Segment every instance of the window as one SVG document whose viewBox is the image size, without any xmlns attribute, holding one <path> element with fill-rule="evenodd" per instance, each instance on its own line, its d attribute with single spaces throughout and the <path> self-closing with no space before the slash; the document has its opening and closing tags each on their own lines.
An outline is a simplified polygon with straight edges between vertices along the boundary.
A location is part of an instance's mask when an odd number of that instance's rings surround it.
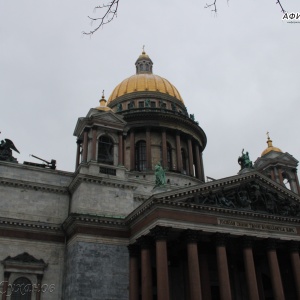
<svg viewBox="0 0 300 300">
<path fill-rule="evenodd" d="M 144 101 L 140 101 L 139 103 L 138 101 L 139 108 L 144 108 Z"/>
<path fill-rule="evenodd" d="M 110 137 L 104 135 L 99 138 L 98 145 L 98 162 L 107 164 L 112 165 L 113 165 L 113 142 Z"/>
<path fill-rule="evenodd" d="M 31 300 L 32 285 L 30 280 L 25 277 L 19 277 L 13 282 L 12 289 L 11 300 Z"/>
<path fill-rule="evenodd" d="M 167 145 L 167 166 L 168 170 L 172 170 L 173 169 L 172 166 L 172 149 L 170 144 L 168 142 Z"/>
<path fill-rule="evenodd" d="M 135 152 L 135 165 L 136 163 L 135 169 L 138 171 L 145 171 L 146 169 L 146 142 L 144 141 L 140 141 L 136 143 Z"/>
<path fill-rule="evenodd" d="M 154 108 L 156 107 L 156 102 L 155 101 L 151 101 L 151 107 Z"/>
</svg>

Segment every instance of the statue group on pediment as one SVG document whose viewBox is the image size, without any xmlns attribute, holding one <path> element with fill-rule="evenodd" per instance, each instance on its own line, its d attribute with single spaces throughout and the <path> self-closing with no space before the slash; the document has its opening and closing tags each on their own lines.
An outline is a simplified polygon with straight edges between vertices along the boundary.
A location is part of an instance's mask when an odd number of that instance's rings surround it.
<svg viewBox="0 0 300 300">
<path fill-rule="evenodd" d="M 292 201 L 286 197 L 281 196 L 276 192 L 263 186 L 254 181 L 240 185 L 238 188 L 225 190 L 224 186 L 222 189 L 215 191 L 211 191 L 205 194 L 199 193 L 192 198 L 188 199 L 188 202 L 192 202 L 197 204 L 217 206 L 221 207 L 245 210 L 249 210 L 266 213 L 287 216 L 300 216 L 300 204 Z"/>
</svg>

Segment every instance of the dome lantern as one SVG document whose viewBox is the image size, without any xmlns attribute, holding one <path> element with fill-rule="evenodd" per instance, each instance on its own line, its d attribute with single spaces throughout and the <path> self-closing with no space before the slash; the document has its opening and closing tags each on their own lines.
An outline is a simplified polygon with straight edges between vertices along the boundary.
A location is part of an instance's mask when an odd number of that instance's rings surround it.
<svg viewBox="0 0 300 300">
<path fill-rule="evenodd" d="M 143 45 L 143 49 L 142 53 L 137 60 L 135 64 L 136 66 L 136 74 L 152 74 L 153 64 L 152 60 L 149 57 L 144 50 L 144 46 Z"/>
</svg>

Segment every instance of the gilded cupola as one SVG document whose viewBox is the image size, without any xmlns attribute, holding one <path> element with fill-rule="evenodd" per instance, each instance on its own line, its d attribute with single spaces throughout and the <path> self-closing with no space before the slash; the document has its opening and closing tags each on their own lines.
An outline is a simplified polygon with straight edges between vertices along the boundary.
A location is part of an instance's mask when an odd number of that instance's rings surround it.
<svg viewBox="0 0 300 300">
<path fill-rule="evenodd" d="M 268 146 L 262 153 L 261 156 L 263 156 L 272 151 L 278 152 L 282 153 L 282 150 L 278 148 L 273 146 L 272 141 L 270 138 L 269 133 L 268 131 L 267 133 L 267 142 L 265 142 L 269 145 Z"/>
<path fill-rule="evenodd" d="M 119 84 L 115 87 L 108 100 L 107 105 L 111 107 L 117 102 L 116 100 L 123 96 L 126 96 L 137 92 L 152 93 L 162 94 L 170 97 L 178 101 L 182 104 L 184 104 L 183 100 L 181 96 L 176 87 L 172 84 L 166 79 L 160 76 L 153 74 L 153 62 L 143 49 L 142 54 L 138 58 L 135 63 L 136 69 L 136 74 L 129 77 L 125 79 Z"/>
</svg>

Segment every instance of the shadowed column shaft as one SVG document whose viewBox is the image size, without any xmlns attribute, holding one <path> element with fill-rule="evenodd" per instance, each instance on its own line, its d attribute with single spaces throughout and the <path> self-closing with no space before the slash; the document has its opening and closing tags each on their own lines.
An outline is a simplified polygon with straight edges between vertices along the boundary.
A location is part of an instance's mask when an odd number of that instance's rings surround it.
<svg viewBox="0 0 300 300">
<path fill-rule="evenodd" d="M 81 141 L 79 140 L 77 140 L 77 145 L 76 160 L 75 169 L 76 171 L 80 163 L 80 155 L 81 145 Z"/>
<path fill-rule="evenodd" d="M 146 159 L 147 167 L 146 165 L 147 170 L 152 170 L 151 153 L 151 135 L 150 128 L 147 128 L 146 131 Z"/>
<path fill-rule="evenodd" d="M 188 138 L 188 147 L 189 163 L 189 174 L 190 176 L 194 176 L 194 172 L 193 165 L 194 165 L 193 158 L 193 154 L 192 143 L 191 138 Z"/>
<path fill-rule="evenodd" d="M 96 153 L 97 137 L 97 130 L 98 129 L 94 128 L 92 130 L 92 155 L 91 159 L 94 160 L 96 160 Z"/>
<path fill-rule="evenodd" d="M 160 240 L 156 240 L 156 256 L 157 278 L 157 292 L 158 300 L 168 300 L 170 299 L 169 292 L 169 287 L 168 268 L 167 247 L 167 245 L 166 240 L 162 240 L 158 239 Z"/>
<path fill-rule="evenodd" d="M 119 139 L 118 154 L 118 164 L 120 165 L 124 165 L 124 160 L 123 155 L 124 151 L 123 150 L 123 134 L 121 133 L 119 133 Z"/>
<path fill-rule="evenodd" d="M 294 250 L 290 252 L 290 254 L 291 262 L 293 271 L 295 284 L 296 288 L 297 294 L 298 299 L 300 299 L 300 263 L 299 254 L 298 250 Z"/>
<path fill-rule="evenodd" d="M 200 265 L 200 270 L 201 278 L 200 276 L 201 281 L 202 297 L 203 300 L 211 300 L 211 291 L 210 280 L 208 264 L 207 255 L 204 253 L 200 253 L 199 257 Z"/>
<path fill-rule="evenodd" d="M 199 263 L 198 256 L 198 250 L 197 243 L 195 242 L 188 242 L 187 245 L 188 265 L 189 279 L 190 295 L 190 299 L 193 300 L 202 300 L 201 286 L 200 277 Z"/>
<path fill-rule="evenodd" d="M 167 168 L 167 143 L 166 136 L 166 132 L 163 128 L 162 133 L 162 164 L 163 168 Z"/>
<path fill-rule="evenodd" d="M 220 289 L 220 299 L 223 300 L 230 300 L 232 299 L 231 294 L 230 280 L 229 278 L 228 265 L 227 261 L 226 248 L 224 245 L 217 245 L 216 249 L 217 257 L 218 273 Z"/>
<path fill-rule="evenodd" d="M 247 284 L 248 288 L 249 300 L 255 300 L 259 299 L 258 287 L 257 284 L 255 268 L 254 262 L 253 255 L 252 247 L 245 247 L 243 250 L 244 262 L 246 274 Z"/>
<path fill-rule="evenodd" d="M 277 254 L 275 249 L 269 249 L 267 252 L 268 260 L 271 276 L 271 280 L 273 289 L 274 297 L 275 300 L 283 300 L 285 299 L 283 289 L 281 278 L 280 271 L 277 258 Z"/>
<path fill-rule="evenodd" d="M 196 160 L 196 174 L 197 178 L 202 180 L 202 175 L 201 162 L 200 157 L 199 146 L 197 145 L 195 146 Z"/>
<path fill-rule="evenodd" d="M 86 129 L 84 132 L 83 147 L 83 155 L 82 160 L 83 162 L 87 162 L 88 148 L 88 132 Z"/>
<path fill-rule="evenodd" d="M 176 147 L 177 163 L 177 171 L 182 172 L 182 163 L 181 146 L 180 135 L 177 131 L 176 136 Z"/>
<path fill-rule="evenodd" d="M 133 131 L 131 131 L 130 134 L 130 170 L 134 170 L 135 168 L 135 136 Z"/>
<path fill-rule="evenodd" d="M 152 292 L 152 271 L 151 264 L 150 249 L 146 248 L 145 248 L 141 250 L 141 260 L 142 290 L 142 300 L 151 300 L 153 299 Z"/>
<path fill-rule="evenodd" d="M 135 256 L 130 256 L 130 278 L 129 283 L 130 281 L 129 290 L 129 300 L 138 300 L 139 298 L 139 291 L 138 272 L 138 258 Z"/>
</svg>

